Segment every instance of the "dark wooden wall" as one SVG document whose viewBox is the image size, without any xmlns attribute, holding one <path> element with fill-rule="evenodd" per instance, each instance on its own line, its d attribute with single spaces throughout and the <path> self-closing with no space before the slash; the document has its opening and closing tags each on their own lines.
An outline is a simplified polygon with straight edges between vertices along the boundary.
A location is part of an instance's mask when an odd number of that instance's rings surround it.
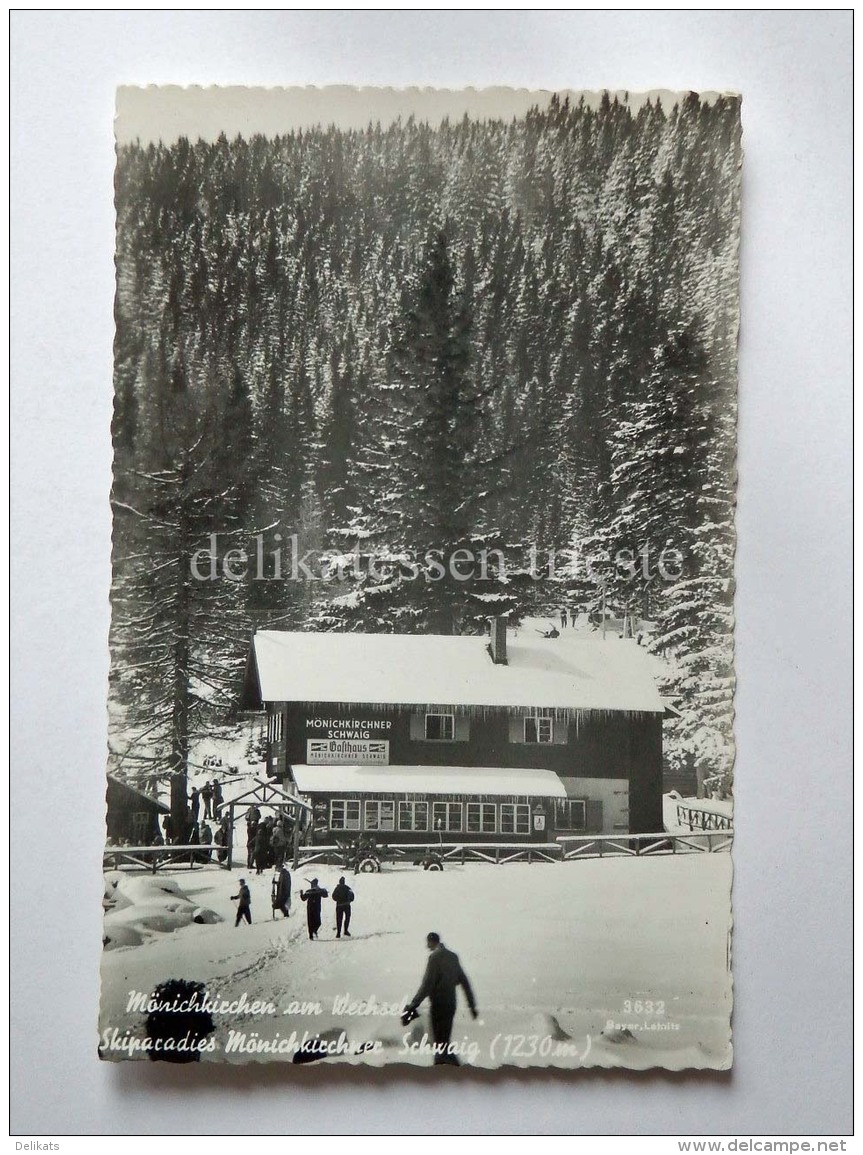
<svg viewBox="0 0 863 1155">
<path fill-rule="evenodd" d="M 284 720 L 282 740 L 270 754 L 269 771 L 272 776 L 284 777 L 289 765 L 307 762 L 307 738 L 327 736 L 324 731 L 309 728 L 308 721 L 311 717 L 386 720 L 392 722 L 389 731 L 372 730 L 371 737 L 390 740 L 389 761 L 392 765 L 449 765 L 545 768 L 567 777 L 625 778 L 629 781 L 630 831 L 634 833 L 662 831 L 662 715 L 654 714 L 595 713 L 555 723 L 556 739 L 565 731 L 565 740 L 542 745 L 510 741 L 513 714 L 503 709 L 470 716 L 460 715 L 457 729 L 464 739 L 449 742 L 427 741 L 415 736 L 422 731 L 410 719 L 424 716 L 424 709 L 376 711 L 364 706 L 348 708 L 337 703 L 321 703 L 312 708 L 291 704 L 281 706 Z"/>
</svg>

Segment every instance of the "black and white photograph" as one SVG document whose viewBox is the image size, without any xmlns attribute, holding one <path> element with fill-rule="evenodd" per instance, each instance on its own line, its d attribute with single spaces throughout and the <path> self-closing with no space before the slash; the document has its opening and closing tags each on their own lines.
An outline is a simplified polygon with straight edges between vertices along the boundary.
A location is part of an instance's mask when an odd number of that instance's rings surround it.
<svg viewBox="0 0 863 1155">
<path fill-rule="evenodd" d="M 117 103 L 112 626 L 99 1057 L 108 1060 L 710 1069 L 731 1067 L 735 481 L 741 136 L 739 96 L 718 92 L 572 92 L 122 87 Z"/>
</svg>

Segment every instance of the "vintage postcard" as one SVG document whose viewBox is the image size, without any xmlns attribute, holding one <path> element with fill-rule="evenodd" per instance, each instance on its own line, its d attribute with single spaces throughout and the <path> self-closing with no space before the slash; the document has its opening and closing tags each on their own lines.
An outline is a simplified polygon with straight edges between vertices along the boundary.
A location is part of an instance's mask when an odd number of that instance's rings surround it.
<svg viewBox="0 0 863 1155">
<path fill-rule="evenodd" d="M 150 88 L 118 91 L 112 615 L 100 1053 L 105 1060 L 496 1066 L 727 1069 L 730 1065 L 735 457 L 741 140 L 739 96 L 727 93 Z"/>
</svg>

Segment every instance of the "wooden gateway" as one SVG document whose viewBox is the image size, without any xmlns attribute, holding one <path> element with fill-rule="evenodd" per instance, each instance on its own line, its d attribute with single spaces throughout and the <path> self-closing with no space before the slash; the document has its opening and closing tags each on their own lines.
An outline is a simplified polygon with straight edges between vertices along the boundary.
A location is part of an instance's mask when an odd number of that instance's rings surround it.
<svg viewBox="0 0 863 1155">
<path fill-rule="evenodd" d="M 548 842 L 567 834 L 660 832 L 662 828 L 662 726 L 666 705 L 657 688 L 658 663 L 631 639 L 575 636 L 542 637 L 529 630 L 508 630 L 502 619 L 492 620 L 490 637 L 257 631 L 250 650 L 241 706 L 268 714 L 267 771 L 313 807 L 308 840 L 321 845 L 366 834 L 388 842 Z"/>
</svg>

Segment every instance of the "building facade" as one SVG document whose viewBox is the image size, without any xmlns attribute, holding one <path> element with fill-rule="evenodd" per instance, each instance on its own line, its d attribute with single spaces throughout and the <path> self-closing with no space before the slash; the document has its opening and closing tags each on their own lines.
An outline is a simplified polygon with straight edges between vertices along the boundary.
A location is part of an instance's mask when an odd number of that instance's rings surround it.
<svg viewBox="0 0 863 1155">
<path fill-rule="evenodd" d="M 111 774 L 108 773 L 106 795 L 107 812 L 106 819 L 107 838 L 115 843 L 125 842 L 134 846 L 149 846 L 161 832 L 159 824 L 161 818 L 170 813 L 169 808 L 154 798 Z"/>
<path fill-rule="evenodd" d="M 496 619 L 489 638 L 410 635 L 315 634 L 260 631 L 255 635 L 247 669 L 242 708 L 266 711 L 268 718 L 267 771 L 309 800 L 315 815 L 309 839 L 324 843 L 364 833 L 393 842 L 547 842 L 566 834 L 661 832 L 662 828 L 662 724 L 666 706 L 659 694 L 652 660 L 632 640 L 534 637 L 524 631 L 510 632 Z"/>
</svg>

